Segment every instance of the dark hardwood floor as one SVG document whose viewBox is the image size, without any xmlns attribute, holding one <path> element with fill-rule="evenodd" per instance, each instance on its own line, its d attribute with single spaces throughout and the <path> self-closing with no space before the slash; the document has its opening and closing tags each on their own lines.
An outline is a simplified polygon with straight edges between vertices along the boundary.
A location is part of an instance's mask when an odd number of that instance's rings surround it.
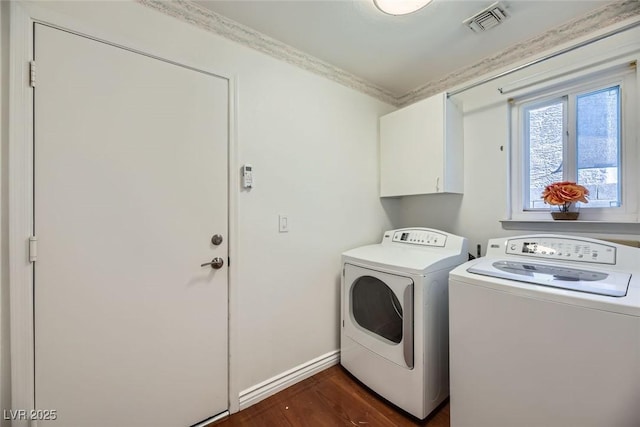
<svg viewBox="0 0 640 427">
<path fill-rule="evenodd" d="M 420 421 L 390 404 L 364 386 L 338 364 L 323 371 L 223 420 L 212 423 L 209 427 L 261 426 L 281 427 L 286 426 L 357 426 L 362 427 L 401 426 L 449 427 L 449 405 L 448 400 L 435 411 L 425 421 Z"/>
</svg>

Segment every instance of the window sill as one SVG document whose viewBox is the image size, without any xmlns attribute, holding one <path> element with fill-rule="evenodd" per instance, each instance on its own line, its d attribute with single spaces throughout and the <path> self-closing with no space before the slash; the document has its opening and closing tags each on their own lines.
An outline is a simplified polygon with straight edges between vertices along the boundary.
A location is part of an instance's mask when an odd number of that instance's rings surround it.
<svg viewBox="0 0 640 427">
<path fill-rule="evenodd" d="M 640 222 L 621 222 L 599 221 L 577 220 L 550 220 L 501 220 L 502 228 L 506 230 L 521 230 L 544 231 L 584 232 L 591 233 L 631 234 L 640 234 Z"/>
</svg>

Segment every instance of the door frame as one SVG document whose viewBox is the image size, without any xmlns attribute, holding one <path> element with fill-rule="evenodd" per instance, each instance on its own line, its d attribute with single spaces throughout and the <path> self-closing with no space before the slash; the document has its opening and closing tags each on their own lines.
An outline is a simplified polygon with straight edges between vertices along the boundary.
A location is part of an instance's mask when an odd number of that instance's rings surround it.
<svg viewBox="0 0 640 427">
<path fill-rule="evenodd" d="M 40 23 L 87 38 L 102 42 L 159 60 L 225 79 L 228 83 L 228 208 L 229 258 L 235 261 L 229 264 L 227 283 L 228 287 L 228 408 L 231 413 L 239 411 L 238 367 L 236 354 L 237 342 L 236 314 L 237 286 L 232 286 L 237 276 L 238 254 L 237 228 L 238 224 L 238 198 L 239 178 L 237 161 L 238 76 L 230 73 L 195 65 L 168 52 L 159 41 L 152 42 L 154 46 L 134 47 L 136 43 L 126 39 L 118 29 L 118 24 L 102 23 L 99 29 L 84 25 L 78 20 L 31 3 L 19 2 L 10 2 L 9 103 L 8 209 L 9 217 L 9 255 L 11 408 L 28 410 L 35 409 L 34 342 L 33 265 L 29 260 L 29 240 L 34 226 L 33 217 L 33 92 L 29 84 L 29 62 L 33 60 L 33 24 Z M 29 426 L 29 421 L 13 421 L 13 426 Z"/>
</svg>

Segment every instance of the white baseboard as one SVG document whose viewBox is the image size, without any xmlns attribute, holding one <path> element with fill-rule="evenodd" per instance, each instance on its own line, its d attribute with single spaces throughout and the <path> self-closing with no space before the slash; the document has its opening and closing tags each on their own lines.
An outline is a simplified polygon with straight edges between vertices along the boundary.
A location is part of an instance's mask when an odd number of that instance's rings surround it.
<svg viewBox="0 0 640 427">
<path fill-rule="evenodd" d="M 311 360 L 271 378 L 265 381 L 240 392 L 239 399 L 239 409 L 242 410 L 267 398 L 286 388 L 311 376 L 339 363 L 340 355 L 340 351 L 336 350 Z"/>
</svg>

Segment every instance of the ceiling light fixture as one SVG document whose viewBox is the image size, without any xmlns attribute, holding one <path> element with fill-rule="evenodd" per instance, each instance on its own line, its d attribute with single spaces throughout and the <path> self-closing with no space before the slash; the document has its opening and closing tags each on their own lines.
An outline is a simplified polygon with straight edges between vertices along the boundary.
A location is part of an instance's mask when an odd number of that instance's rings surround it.
<svg viewBox="0 0 640 427">
<path fill-rule="evenodd" d="M 412 13 L 424 7 L 433 0 L 373 0 L 375 5 L 379 9 L 383 12 L 392 15 L 403 15 L 407 14 Z"/>
</svg>

